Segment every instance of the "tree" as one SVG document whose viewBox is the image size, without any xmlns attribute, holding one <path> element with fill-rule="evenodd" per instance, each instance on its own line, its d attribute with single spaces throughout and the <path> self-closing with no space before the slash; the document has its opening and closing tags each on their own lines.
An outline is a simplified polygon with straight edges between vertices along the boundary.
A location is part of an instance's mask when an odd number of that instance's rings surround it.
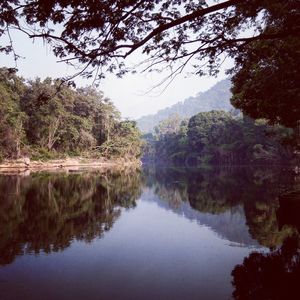
<svg viewBox="0 0 300 300">
<path fill-rule="evenodd" d="M 137 127 L 135 121 L 131 121 L 127 120 L 128 121 L 122 121 L 115 124 L 113 129 L 111 133 L 111 137 L 104 142 L 101 146 L 102 151 L 105 156 L 110 157 L 121 157 L 126 159 L 135 158 L 139 158 L 142 154 L 141 150 L 142 144 L 141 137 L 141 133 Z"/>
<path fill-rule="evenodd" d="M 124 64 L 114 59 L 125 58 L 138 50 L 150 55 L 151 65 L 154 66 L 159 63 L 171 64 L 176 61 L 182 61 L 182 66 L 195 58 L 199 60 L 207 59 L 210 72 L 215 74 L 220 64 L 220 56 L 223 52 L 233 57 L 240 53 L 248 45 L 259 40 L 284 40 L 290 36 L 296 36 L 299 28 L 299 24 L 296 17 L 299 12 L 297 0 L 289 0 L 285 1 L 277 0 L 238 0 L 216 1 L 211 4 L 207 1 L 184 0 L 180 1 L 170 0 L 122 1 L 118 0 L 100 1 L 59 0 L 39 1 L 28 0 L 24 3 L 19 0 L 3 0 L 1 5 L 0 24 L 3 35 L 13 28 L 23 32 L 33 39 L 39 37 L 53 44 L 55 54 L 63 60 L 71 63 L 78 62 L 85 64 L 83 73 L 89 77 L 88 68 L 106 68 L 110 71 L 115 71 L 122 75 L 126 70 Z M 279 25 L 276 31 L 265 32 L 265 26 L 277 20 L 281 20 L 284 15 L 286 20 Z M 196 72 L 202 75 L 201 63 L 196 66 Z M 12 50 L 10 46 L 1 48 L 2 52 Z M 253 33 L 249 34 L 248 28 L 252 28 Z M 57 25 L 63 25 L 62 29 L 58 29 Z"/>
<path fill-rule="evenodd" d="M 172 118 L 164 121 L 156 128 L 156 140 L 152 139 L 148 139 L 148 143 L 153 145 L 148 147 L 151 151 L 154 147 L 154 152 L 146 153 L 152 160 L 179 165 L 192 166 L 197 166 L 198 163 L 205 164 L 234 164 L 254 162 L 259 163 L 271 163 L 291 160 L 293 156 L 292 148 L 289 144 L 293 135 L 291 130 L 278 125 L 274 126 L 268 125 L 267 121 L 263 119 L 255 120 L 245 116 L 237 115 L 222 111 L 211 111 L 197 114 L 188 120 L 185 120 L 180 123 L 174 123 Z"/>
<path fill-rule="evenodd" d="M 295 128 L 300 118 L 300 92 L 299 88 L 300 76 L 298 71 L 300 68 L 300 56 L 295 49 L 300 49 L 300 38 L 290 38 L 283 41 L 258 41 L 248 46 L 245 52 L 239 55 L 235 69 L 235 73 L 232 79 L 233 86 L 232 90 L 233 94 L 231 101 L 234 106 L 240 109 L 246 114 L 254 118 L 265 118 L 274 124 L 279 123 L 291 128 Z"/>
<path fill-rule="evenodd" d="M 59 140 L 63 133 L 63 127 L 66 124 L 63 120 L 66 114 L 63 103 L 62 98 L 56 94 L 55 86 L 50 78 L 48 78 L 43 81 L 38 79 L 29 83 L 29 86 L 25 94 L 22 98 L 22 107 L 29 117 L 27 124 L 27 135 L 30 142 L 39 146 L 52 150 L 55 145 Z M 69 99 L 65 97 L 64 101 L 68 101 Z"/>
<path fill-rule="evenodd" d="M 228 121 L 230 116 L 228 113 L 221 111 L 213 111 L 209 112 L 200 113 L 192 117 L 189 122 L 188 129 L 188 134 L 190 146 L 191 149 L 196 152 L 201 152 L 207 143 L 211 142 L 213 143 L 221 137 L 225 130 L 226 121 Z"/>
<path fill-rule="evenodd" d="M 25 81 L 17 76 L 14 70 L 2 68 L 0 73 L 0 158 L 18 158 L 25 155 L 35 159 L 46 158 L 51 158 L 69 155 L 78 155 L 92 157 L 99 157 L 103 144 L 112 146 L 111 152 L 117 155 L 135 158 L 141 155 L 141 145 L 140 134 L 134 121 L 120 121 L 120 114 L 110 100 L 104 97 L 103 93 L 92 87 L 75 89 L 59 80 L 54 80 L 50 78 Z"/>
<path fill-rule="evenodd" d="M 177 114 L 173 114 L 168 118 L 160 122 L 154 129 L 155 133 L 157 136 L 158 137 L 163 135 L 167 135 L 175 134 L 179 131 L 180 125 L 182 121 L 181 117 Z"/>
<path fill-rule="evenodd" d="M 20 97 L 24 93 L 25 87 L 22 79 L 16 76 L 16 71 L 12 69 L 1 68 L 0 71 L 0 160 L 3 158 L 19 158 L 25 141 L 24 124 L 26 120 L 26 115 L 21 111 L 20 104 Z"/>
<path fill-rule="evenodd" d="M 41 38 L 52 45 L 55 55 L 71 65 L 81 64 L 82 68 L 78 74 L 89 77 L 94 74 L 101 78 L 108 72 L 113 72 L 120 76 L 129 71 L 124 59 L 136 52 L 140 51 L 146 55 L 144 70 L 166 69 L 171 70 L 170 78 L 181 72 L 187 64 L 193 65 L 197 74 L 202 75 L 207 73 L 214 75 L 219 72 L 220 66 L 227 56 L 235 60 L 237 68 L 233 69 L 233 74 L 240 72 L 234 81 L 234 90 L 239 96 L 232 101 L 252 116 L 266 117 L 272 121 L 290 125 L 299 113 L 299 104 L 297 100 L 299 93 L 298 81 L 293 79 L 293 71 L 288 71 L 288 78 L 284 77 L 285 71 L 290 65 L 288 57 L 292 57 L 299 64 L 297 52 L 299 41 L 299 0 L 231 0 L 223 1 L 169 0 L 123 1 L 117 0 L 99 1 L 61 0 L 37 1 L 3 0 L 0 6 L 0 36 L 7 34 L 9 40 L 8 45 L 1 47 L 0 51 L 7 53 L 13 51 L 10 30 L 15 29 L 21 31 L 32 39 Z M 279 82 L 283 88 L 276 89 L 269 95 L 269 82 Z M 292 122 L 286 116 L 291 100 L 294 104 Z M 266 98 L 279 103 L 276 107 L 260 105 L 267 102 Z M 264 50 L 266 45 L 271 51 L 274 64 Z M 282 89 L 288 90 L 288 101 L 282 98 Z M 252 54 L 253 48 L 258 56 L 245 63 Z M 288 48 L 290 52 L 284 59 L 283 50 Z M 250 84 L 239 82 L 251 78 Z M 254 64 L 259 71 L 252 74 Z M 259 90 L 254 93 L 258 84 Z M 17 59 L 19 55 L 13 52 Z M 286 81 L 282 84 L 282 77 Z M 277 52 L 281 54 L 278 59 Z M 247 92 L 244 96 L 242 90 Z"/>
<path fill-rule="evenodd" d="M 98 91 L 92 87 L 86 87 L 84 88 L 80 88 L 76 90 L 76 96 L 74 106 L 74 113 L 78 116 L 85 119 L 89 120 L 91 124 L 90 133 L 95 137 L 97 145 L 100 145 L 110 138 L 110 133 L 116 122 L 120 122 L 120 113 L 115 107 L 110 99 L 104 97 L 103 93 Z"/>
</svg>

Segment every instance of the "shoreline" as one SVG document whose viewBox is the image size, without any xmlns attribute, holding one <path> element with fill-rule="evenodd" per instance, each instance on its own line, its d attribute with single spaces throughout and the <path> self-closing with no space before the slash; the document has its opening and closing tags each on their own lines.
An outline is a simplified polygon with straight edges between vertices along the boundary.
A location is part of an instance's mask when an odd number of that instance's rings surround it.
<svg viewBox="0 0 300 300">
<path fill-rule="evenodd" d="M 75 158 L 57 159 L 42 161 L 32 161 L 27 158 L 23 159 L 11 160 L 6 160 L 0 163 L 0 173 L 20 173 L 25 172 L 54 171 L 64 170 L 65 171 L 74 171 L 88 169 L 93 169 L 97 170 L 102 169 L 108 170 L 109 169 L 119 169 L 130 168 L 134 167 L 137 168 L 141 166 L 142 162 L 137 159 L 127 160 L 123 158 L 111 159 L 93 159 L 77 157 Z"/>
</svg>

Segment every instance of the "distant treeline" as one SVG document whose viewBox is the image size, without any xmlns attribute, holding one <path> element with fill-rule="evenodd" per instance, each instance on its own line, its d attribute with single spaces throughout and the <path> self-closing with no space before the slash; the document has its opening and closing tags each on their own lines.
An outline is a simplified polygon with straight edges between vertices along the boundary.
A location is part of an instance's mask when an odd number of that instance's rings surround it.
<svg viewBox="0 0 300 300">
<path fill-rule="evenodd" d="M 49 78 L 42 80 L 38 78 L 26 81 L 17 75 L 15 69 L 0 68 L 0 160 L 6 158 L 13 159 L 25 156 L 34 159 L 47 159 L 68 156 L 109 157 L 123 157 L 128 159 L 139 157 L 141 153 L 141 144 L 140 133 L 134 121 L 121 121 L 120 114 L 110 100 L 104 97 L 102 93 L 91 87 L 75 89 L 60 81 Z"/>
<path fill-rule="evenodd" d="M 294 157 L 293 142 L 295 138 L 293 130 L 279 125 L 275 126 L 268 125 L 264 119 L 254 120 L 241 114 L 237 111 L 230 112 L 218 111 L 210 111 L 197 114 L 189 119 L 182 120 L 177 114 L 161 122 L 155 129 L 155 133 L 143 136 L 147 141 L 145 152 L 144 160 L 148 160 L 164 163 L 189 166 L 196 166 L 200 164 L 230 164 L 253 163 L 281 163 L 289 161 Z"/>
</svg>

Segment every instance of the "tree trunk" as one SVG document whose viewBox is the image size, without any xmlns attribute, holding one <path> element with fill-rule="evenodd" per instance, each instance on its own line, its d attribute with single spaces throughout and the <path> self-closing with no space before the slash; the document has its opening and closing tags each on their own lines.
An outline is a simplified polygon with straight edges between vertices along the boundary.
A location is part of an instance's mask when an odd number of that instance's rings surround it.
<svg viewBox="0 0 300 300">
<path fill-rule="evenodd" d="M 60 118 L 57 118 L 57 119 L 50 124 L 49 123 L 48 134 L 48 140 L 47 147 L 49 151 L 51 150 L 55 143 L 58 137 L 56 135 L 57 132 L 60 124 Z"/>
<path fill-rule="evenodd" d="M 16 157 L 17 159 L 20 158 L 21 153 L 20 146 L 20 142 L 21 141 L 17 140 L 16 145 Z"/>
</svg>

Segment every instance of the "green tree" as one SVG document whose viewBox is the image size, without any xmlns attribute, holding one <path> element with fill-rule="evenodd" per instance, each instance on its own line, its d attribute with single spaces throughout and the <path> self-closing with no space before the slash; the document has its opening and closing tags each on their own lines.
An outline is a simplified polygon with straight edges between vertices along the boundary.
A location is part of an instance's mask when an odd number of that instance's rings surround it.
<svg viewBox="0 0 300 300">
<path fill-rule="evenodd" d="M 21 111 L 20 104 L 20 98 L 24 91 L 25 87 L 22 79 L 16 76 L 16 71 L 12 69 L 2 68 L 0 70 L 0 158 L 18 158 L 20 157 L 24 148 L 25 138 L 24 127 L 24 123 L 26 119 L 26 115 Z"/>
<path fill-rule="evenodd" d="M 213 111 L 200 113 L 194 116 L 188 121 L 183 121 L 176 132 L 168 133 L 166 130 L 164 135 L 157 126 L 156 141 L 147 141 L 155 146 L 155 152 L 156 160 L 168 163 L 183 164 L 196 166 L 198 163 L 229 164 L 234 164 L 254 162 L 259 163 L 272 163 L 276 162 L 287 161 L 293 158 L 293 151 L 291 146 L 281 144 L 288 144 L 293 135 L 292 130 L 279 126 L 270 126 L 265 119 L 256 120 L 238 115 L 221 111 Z M 168 122 L 163 122 L 163 124 L 168 124 Z"/>
<path fill-rule="evenodd" d="M 299 64 L 299 0 L 247 0 L 205 1 L 185 0 L 181 1 L 171 0 L 121 1 L 117 0 L 101 1 L 60 0 L 40 1 L 29 0 L 24 3 L 19 0 L 2 0 L 0 7 L 0 35 L 7 35 L 9 42 L 0 48 L 1 52 L 13 52 L 10 30 L 16 29 L 24 33 L 31 39 L 40 38 L 52 45 L 55 55 L 73 65 L 78 61 L 82 66 L 82 75 L 90 78 L 94 71 L 100 79 L 108 72 L 113 72 L 120 76 L 129 71 L 123 60 L 138 50 L 147 55 L 145 70 L 153 71 L 168 66 L 172 76 L 181 72 L 188 63 L 194 66 L 196 74 L 202 75 L 208 73 L 213 75 L 217 74 L 225 57 L 232 57 L 237 65 L 232 72 L 234 79 L 234 91 L 237 95 L 232 102 L 251 116 L 264 118 L 290 126 L 294 126 L 299 114 L 298 74 L 294 72 Z M 276 88 L 270 89 L 271 81 Z M 291 116 L 286 113 L 292 109 Z"/>
<path fill-rule="evenodd" d="M 62 136 L 64 128 L 63 127 L 67 124 L 64 120 L 66 113 L 63 102 L 69 99 L 60 97 L 60 95 L 56 93 L 55 85 L 52 83 L 52 79 L 48 78 L 43 81 L 39 79 L 29 82 L 29 85 L 22 99 L 22 108 L 28 114 L 27 131 L 27 135 L 30 142 L 31 143 L 44 148 L 50 151 L 54 148 L 59 140 Z"/>
<path fill-rule="evenodd" d="M 255 119 L 261 118 L 265 118 L 274 124 L 280 123 L 288 127 L 295 128 L 300 120 L 300 106 L 299 99 L 300 93 L 299 86 L 300 76 L 298 71 L 300 68 L 300 54 L 294 49 L 300 49 L 300 39 L 296 38 L 290 38 L 283 41 L 258 41 L 248 46 L 246 51 L 240 54 L 232 80 L 233 86 L 232 90 L 233 94 L 231 101 L 234 106 L 240 109 L 246 114 Z"/>
<path fill-rule="evenodd" d="M 104 155 L 108 157 L 112 157 L 114 156 L 121 157 L 125 159 L 135 158 L 139 158 L 142 154 L 141 150 L 142 148 L 141 133 L 137 127 L 135 121 L 123 121 L 116 124 L 115 125 L 111 134 L 111 137 L 104 142 L 101 146 L 101 149 Z"/>
<path fill-rule="evenodd" d="M 140 157 L 141 151 L 141 145 L 140 134 L 134 121 L 120 121 L 120 114 L 111 101 L 104 97 L 103 93 L 91 87 L 75 89 L 60 80 L 55 80 L 48 78 L 42 81 L 38 78 L 24 83 L 21 78 L 17 77 L 14 70 L 0 69 L 0 158 L 16 158 L 26 155 L 35 158 L 51 158 L 69 155 L 78 155 L 98 157 L 102 154 L 108 156 L 108 150 L 116 156 L 124 156 L 128 158 Z M 107 152 L 101 152 L 102 148 L 107 148 Z"/>
<path fill-rule="evenodd" d="M 225 130 L 225 125 L 229 118 L 229 114 L 222 111 L 212 111 L 208 112 L 200 113 L 192 117 L 189 121 L 188 130 L 188 134 L 190 146 L 193 151 L 197 152 L 201 152 L 207 143 L 219 139 Z"/>
</svg>

